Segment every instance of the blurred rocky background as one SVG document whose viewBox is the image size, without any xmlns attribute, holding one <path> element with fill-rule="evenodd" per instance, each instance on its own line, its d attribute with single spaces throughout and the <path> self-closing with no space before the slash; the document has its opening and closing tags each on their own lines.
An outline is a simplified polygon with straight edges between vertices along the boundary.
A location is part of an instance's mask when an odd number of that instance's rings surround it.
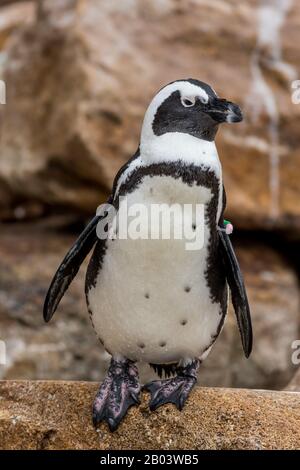
<svg viewBox="0 0 300 470">
<path fill-rule="evenodd" d="M 299 305 L 300 191 L 300 105 L 292 102 L 292 83 L 300 77 L 300 3 L 292 0 L 137 0 L 110 1 L 102 0 L 58 0 L 18 1 L 0 0 L 0 79 L 6 82 L 6 104 L 0 104 L 0 337 L 7 345 L 7 365 L 0 365 L 0 378 L 21 379 L 102 379 L 108 357 L 97 342 L 87 315 L 84 296 L 84 267 L 71 287 L 52 322 L 46 326 L 42 320 L 42 304 L 50 280 L 63 256 L 98 205 L 105 200 L 117 170 L 133 153 L 137 146 L 142 118 L 149 100 L 162 85 L 178 78 L 195 77 L 212 84 L 219 94 L 242 105 L 246 120 L 234 129 L 224 126 L 218 137 L 218 148 L 223 165 L 228 201 L 227 216 L 235 226 L 234 241 L 244 273 L 252 311 L 255 340 L 253 354 L 249 360 L 244 360 L 234 316 L 231 311 L 217 344 L 203 366 L 198 381 L 204 385 L 282 389 L 291 382 L 293 389 L 300 389 L 299 379 L 292 379 L 298 368 L 292 362 L 292 343 L 300 337 Z M 151 373 L 145 366 L 142 378 L 148 378 Z"/>
</svg>

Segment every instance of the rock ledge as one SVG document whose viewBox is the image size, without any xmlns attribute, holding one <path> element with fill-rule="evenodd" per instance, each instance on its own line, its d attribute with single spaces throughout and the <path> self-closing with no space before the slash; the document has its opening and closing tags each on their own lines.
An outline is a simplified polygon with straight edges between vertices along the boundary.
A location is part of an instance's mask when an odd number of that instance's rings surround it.
<svg viewBox="0 0 300 470">
<path fill-rule="evenodd" d="M 84 382 L 26 381 L 1 381 L 0 386 L 0 449 L 169 449 L 300 449 L 300 393 L 260 391 L 236 389 L 206 388 L 197 388 L 192 394 L 183 412 L 177 411 L 171 404 L 153 413 L 150 412 L 147 405 L 148 397 L 144 394 L 140 407 L 131 409 L 127 418 L 115 433 L 111 434 L 104 423 L 97 432 L 92 428 L 90 410 L 92 401 L 97 389 L 97 384 Z"/>
</svg>

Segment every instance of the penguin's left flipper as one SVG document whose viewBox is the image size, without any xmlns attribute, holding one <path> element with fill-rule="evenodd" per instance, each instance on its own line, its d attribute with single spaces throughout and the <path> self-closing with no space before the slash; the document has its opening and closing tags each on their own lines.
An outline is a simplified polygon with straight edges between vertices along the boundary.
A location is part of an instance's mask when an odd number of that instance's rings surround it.
<svg viewBox="0 0 300 470">
<path fill-rule="evenodd" d="M 49 322 L 56 310 L 60 301 L 77 273 L 82 263 L 90 251 L 97 240 L 96 228 L 101 216 L 95 216 L 90 222 L 68 252 L 60 265 L 53 278 L 45 299 L 43 313 L 44 321 Z"/>
<path fill-rule="evenodd" d="M 220 243 L 220 247 L 225 268 L 226 276 L 230 288 L 232 301 L 235 312 L 240 333 L 245 356 L 248 358 L 251 355 L 253 338 L 250 310 L 245 287 L 242 274 L 232 245 L 228 234 L 223 230 L 219 230 Z"/>
</svg>

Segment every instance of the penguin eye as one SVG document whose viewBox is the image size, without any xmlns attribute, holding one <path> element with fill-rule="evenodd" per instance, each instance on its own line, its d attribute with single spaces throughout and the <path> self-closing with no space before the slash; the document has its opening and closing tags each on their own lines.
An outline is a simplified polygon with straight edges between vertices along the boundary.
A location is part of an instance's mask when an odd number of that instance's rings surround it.
<svg viewBox="0 0 300 470">
<path fill-rule="evenodd" d="M 190 107 L 194 106 L 195 102 L 195 98 L 190 97 L 188 98 L 183 98 L 182 97 L 181 102 L 184 107 Z"/>
</svg>

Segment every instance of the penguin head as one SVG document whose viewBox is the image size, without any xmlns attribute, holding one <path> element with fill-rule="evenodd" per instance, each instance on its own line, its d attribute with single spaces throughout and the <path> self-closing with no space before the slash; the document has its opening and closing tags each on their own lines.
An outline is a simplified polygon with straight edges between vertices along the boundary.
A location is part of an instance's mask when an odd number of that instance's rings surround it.
<svg viewBox="0 0 300 470">
<path fill-rule="evenodd" d="M 225 122 L 229 123 L 240 122 L 243 118 L 239 106 L 218 96 L 211 86 L 205 83 L 194 79 L 186 79 L 172 82 L 161 89 L 155 96 L 151 102 L 145 114 L 141 136 L 141 142 L 159 137 L 168 133 L 184 133 L 203 140 L 209 141 L 213 141 L 220 124 Z"/>
</svg>

